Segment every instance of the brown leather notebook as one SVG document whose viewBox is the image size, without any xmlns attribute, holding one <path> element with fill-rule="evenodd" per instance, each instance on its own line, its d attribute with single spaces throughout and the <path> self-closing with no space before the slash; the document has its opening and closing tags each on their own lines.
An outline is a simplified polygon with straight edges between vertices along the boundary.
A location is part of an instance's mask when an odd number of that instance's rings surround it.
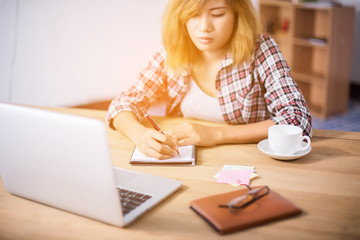
<svg viewBox="0 0 360 240">
<path fill-rule="evenodd" d="M 300 214 L 302 210 L 275 192 L 271 191 L 266 195 L 247 206 L 236 210 L 235 213 L 231 213 L 228 208 L 222 208 L 217 206 L 220 204 L 227 204 L 232 199 L 246 194 L 249 189 L 241 189 L 243 190 L 234 191 L 222 194 L 214 195 L 192 201 L 189 206 L 215 229 L 219 234 L 224 234 L 255 226 L 277 220 Z M 259 187 L 253 187 L 254 189 Z"/>
</svg>

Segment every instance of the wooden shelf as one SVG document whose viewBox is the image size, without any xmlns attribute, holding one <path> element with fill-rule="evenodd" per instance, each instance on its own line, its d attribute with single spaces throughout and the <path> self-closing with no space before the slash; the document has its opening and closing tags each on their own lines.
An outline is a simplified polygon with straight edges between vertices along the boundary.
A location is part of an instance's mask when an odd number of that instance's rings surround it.
<svg viewBox="0 0 360 240">
<path fill-rule="evenodd" d="M 348 98 L 349 94 L 349 85 L 354 17 L 354 7 L 335 7 L 327 3 L 314 3 L 294 4 L 290 1 L 268 0 L 260 0 L 259 4 L 260 16 L 265 29 L 277 42 L 285 58 L 292 69 L 291 75 L 297 83 L 303 93 L 312 114 L 324 118 L 347 111 Z"/>
<path fill-rule="evenodd" d="M 264 6 L 275 7 L 291 7 L 292 3 L 291 2 L 275 0 L 267 0 L 265 1 L 261 1 L 260 7 Z"/>
<path fill-rule="evenodd" d="M 295 7 L 299 9 L 307 9 L 312 10 L 316 9 L 317 10 L 324 10 L 326 11 L 335 6 L 330 3 L 319 3 L 313 2 L 315 3 L 306 3 L 296 4 Z"/>
<path fill-rule="evenodd" d="M 294 43 L 295 45 L 311 47 L 327 50 L 328 46 L 328 42 L 325 40 L 313 38 L 294 38 Z"/>
<path fill-rule="evenodd" d="M 309 72 L 305 73 L 301 73 L 293 71 L 292 70 L 291 76 L 298 81 L 306 83 L 313 84 L 323 85 L 325 84 L 324 77 L 323 75 Z"/>
</svg>

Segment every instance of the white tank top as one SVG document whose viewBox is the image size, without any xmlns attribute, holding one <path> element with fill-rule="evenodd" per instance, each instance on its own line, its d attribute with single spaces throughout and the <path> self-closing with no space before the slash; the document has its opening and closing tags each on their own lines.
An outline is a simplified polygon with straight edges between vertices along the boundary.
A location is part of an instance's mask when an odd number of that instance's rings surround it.
<svg viewBox="0 0 360 240">
<path fill-rule="evenodd" d="M 214 122 L 225 123 L 219 103 L 218 98 L 212 97 L 208 95 L 200 89 L 193 79 L 190 83 L 190 88 L 183 100 L 180 107 L 182 113 L 184 117 L 188 118 L 192 118 Z"/>
</svg>

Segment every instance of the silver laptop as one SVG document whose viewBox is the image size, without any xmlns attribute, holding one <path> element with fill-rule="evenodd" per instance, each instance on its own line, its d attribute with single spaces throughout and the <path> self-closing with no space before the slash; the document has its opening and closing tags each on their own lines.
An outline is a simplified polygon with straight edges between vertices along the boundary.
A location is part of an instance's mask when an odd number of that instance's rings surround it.
<svg viewBox="0 0 360 240">
<path fill-rule="evenodd" d="M 118 226 L 126 226 L 152 207 L 181 187 L 181 182 L 173 179 L 113 167 L 110 154 L 105 124 L 99 120 L 49 111 L 7 104 L 0 104 L 0 174 L 6 190 L 12 194 L 104 222 Z"/>
</svg>

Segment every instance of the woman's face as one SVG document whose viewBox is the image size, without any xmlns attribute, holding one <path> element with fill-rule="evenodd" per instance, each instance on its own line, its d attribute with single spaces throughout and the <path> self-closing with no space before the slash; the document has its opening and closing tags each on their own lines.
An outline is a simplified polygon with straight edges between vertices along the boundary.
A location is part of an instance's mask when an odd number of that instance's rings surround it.
<svg viewBox="0 0 360 240">
<path fill-rule="evenodd" d="M 189 35 L 191 39 L 194 44 L 199 50 L 203 52 L 226 51 L 227 43 L 230 41 L 233 31 L 235 19 L 233 11 L 230 8 L 225 0 L 207 0 L 205 4 L 201 8 L 199 13 L 194 17 L 189 19 L 186 23 L 186 27 Z"/>
</svg>

